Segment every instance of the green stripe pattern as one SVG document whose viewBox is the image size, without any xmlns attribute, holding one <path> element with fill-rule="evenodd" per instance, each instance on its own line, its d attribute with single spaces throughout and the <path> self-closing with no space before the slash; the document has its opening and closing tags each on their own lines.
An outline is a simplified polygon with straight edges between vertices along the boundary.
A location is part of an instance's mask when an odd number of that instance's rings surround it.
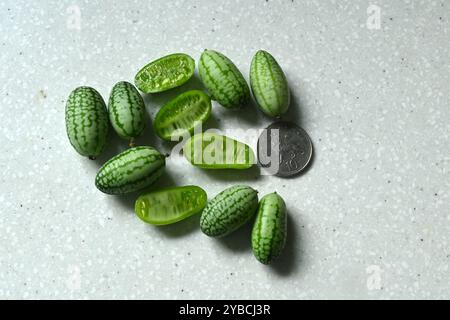
<svg viewBox="0 0 450 320">
<path fill-rule="evenodd" d="M 270 117 L 279 117 L 287 111 L 290 103 L 290 93 L 286 77 L 280 66 L 272 55 L 265 51 L 261 50 L 256 53 L 251 62 L 250 75 L 250 83 L 254 97 L 260 110 Z"/>
<path fill-rule="evenodd" d="M 112 126 L 119 136 L 125 139 L 132 139 L 141 135 L 145 127 L 145 105 L 143 99 L 135 87 L 129 82 L 122 81 L 116 84 L 113 88 L 110 95 L 108 106 L 109 119 L 112 125 Z"/>
<path fill-rule="evenodd" d="M 248 169 L 252 167 L 255 162 L 255 156 L 253 150 L 246 144 L 222 135 L 211 132 L 206 132 L 202 133 L 196 134 L 189 139 L 183 147 L 183 154 L 188 161 L 193 165 L 205 169 Z"/>
<path fill-rule="evenodd" d="M 155 149 L 151 147 L 143 146 L 139 146 L 127 150 L 119 154 L 111 159 L 102 166 L 98 172 L 95 181 L 96 187 L 101 191 L 108 194 L 123 194 L 139 190 L 149 186 L 159 178 L 163 172 L 165 165 L 165 156 Z"/>
<path fill-rule="evenodd" d="M 199 66 L 199 75 L 204 85 L 208 90 L 211 95 L 213 100 L 215 100 L 221 105 L 227 108 L 238 108 L 243 106 L 249 102 L 250 96 L 250 90 L 242 74 L 230 59 L 224 55 L 216 51 L 210 50 L 205 50 L 200 57 Z"/>
<path fill-rule="evenodd" d="M 249 221 L 256 211 L 258 206 L 258 198 L 257 191 L 248 186 L 242 185 L 236 185 L 225 190 L 220 193 L 209 202 L 201 214 L 200 225 L 202 232 L 211 237 L 222 237 L 232 232 L 242 226 Z"/>
<path fill-rule="evenodd" d="M 287 232 L 287 221 L 286 206 L 284 200 L 276 193 L 271 193 L 263 197 L 260 202 L 256 219 L 252 232 L 252 249 L 257 260 L 264 264 L 269 264 L 274 259 L 279 256 L 285 245 Z"/>
<path fill-rule="evenodd" d="M 104 101 L 100 94 L 94 88 L 83 86 L 75 89 L 71 93 L 66 104 L 65 113 L 66 129 L 69 140 L 71 144 L 80 155 L 89 157 L 92 159 L 100 155 L 105 146 L 109 127 L 107 109 Z"/>
<path fill-rule="evenodd" d="M 195 60 L 190 57 L 189 55 L 181 53 L 177 53 L 168 55 L 151 62 L 142 68 L 135 76 L 135 85 L 142 91 L 146 93 L 155 93 L 165 91 L 180 86 L 189 80 L 193 76 L 195 69 Z"/>
<path fill-rule="evenodd" d="M 158 112 L 153 123 L 153 127 L 157 135 L 161 138 L 168 141 L 175 140 L 186 135 L 192 135 L 196 126 L 204 123 L 209 117 L 211 113 L 211 101 L 210 97 L 201 91 L 197 90 L 190 90 L 176 97 L 164 105 Z"/>
</svg>

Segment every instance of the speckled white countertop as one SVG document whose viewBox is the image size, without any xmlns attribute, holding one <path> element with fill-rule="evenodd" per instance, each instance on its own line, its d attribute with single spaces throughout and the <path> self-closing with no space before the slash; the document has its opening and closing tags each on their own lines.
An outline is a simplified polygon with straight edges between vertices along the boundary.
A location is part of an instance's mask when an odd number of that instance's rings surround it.
<svg viewBox="0 0 450 320">
<path fill-rule="evenodd" d="M 0 2 L 1 92 L 0 203 L 0 298 L 307 298 L 450 298 L 450 3 L 446 1 L 392 0 L 324 1 L 276 0 L 232 1 L 17 1 Z M 101 163 L 127 146 L 113 134 L 103 157 L 92 162 L 75 154 L 65 134 L 64 105 L 70 91 L 81 84 L 96 87 L 106 100 L 112 87 L 119 80 L 132 81 L 137 70 L 146 63 L 168 53 L 185 52 L 197 59 L 204 48 L 216 49 L 228 55 L 247 76 L 251 59 L 257 49 L 266 49 L 276 57 L 287 74 L 294 99 L 287 117 L 309 131 L 315 147 L 315 159 L 307 172 L 293 180 L 259 175 L 257 169 L 239 174 L 201 171 L 184 162 L 168 163 L 167 173 L 157 185 L 196 184 L 205 188 L 210 197 L 234 183 L 247 183 L 264 194 L 275 190 L 285 198 L 289 212 L 289 238 L 284 255 L 272 267 L 262 266 L 253 258 L 249 243 L 249 226 L 222 240 L 206 238 L 198 229 L 198 217 L 163 229 L 143 224 L 132 212 L 135 195 L 116 197 L 103 195 L 94 187 L 94 177 Z M 214 105 L 214 119 L 208 124 L 222 128 L 262 128 L 271 123 L 251 106 L 239 112 L 228 112 Z M 175 93 L 200 85 L 195 80 L 177 91 L 145 98 L 150 116 Z M 139 142 L 168 151 L 148 129 Z"/>
</svg>

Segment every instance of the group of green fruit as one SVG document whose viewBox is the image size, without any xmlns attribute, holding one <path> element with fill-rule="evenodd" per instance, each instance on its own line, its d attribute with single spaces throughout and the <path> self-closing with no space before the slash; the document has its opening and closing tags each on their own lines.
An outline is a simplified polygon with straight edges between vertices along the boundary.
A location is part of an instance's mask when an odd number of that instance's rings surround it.
<svg viewBox="0 0 450 320">
<path fill-rule="evenodd" d="M 92 87 L 77 87 L 70 95 L 67 102 L 65 116 L 67 133 L 71 144 L 78 153 L 93 159 L 100 155 L 105 146 L 110 124 L 119 136 L 130 141 L 130 148 L 110 159 L 98 171 L 95 181 L 96 188 L 107 194 L 123 194 L 140 190 L 149 186 L 161 176 L 165 167 L 165 156 L 153 147 L 145 146 L 134 146 L 134 139 L 141 135 L 145 127 L 145 103 L 139 92 L 130 82 L 121 81 L 112 88 L 107 108 L 102 96 Z M 200 225 L 202 232 L 211 237 L 225 236 L 242 226 L 256 214 L 251 239 L 254 254 L 259 261 L 266 264 L 279 255 L 284 245 L 286 237 L 286 207 L 282 198 L 276 193 L 265 195 L 258 204 L 257 191 L 247 186 L 237 185 L 222 191 L 208 203 L 206 192 L 198 186 L 175 187 L 149 192 L 138 197 L 135 206 L 136 215 L 145 222 L 156 225 L 164 225 L 174 223 L 201 212 Z M 211 98 L 224 107 L 234 109 L 244 107 L 250 100 L 250 90 L 242 74 L 229 58 L 216 51 L 206 50 L 202 53 L 199 63 L 199 75 L 209 94 L 196 90 L 187 91 L 168 102 L 157 112 L 153 124 L 154 131 L 161 139 L 170 141 L 185 135 L 191 136 L 183 147 L 183 154 L 190 163 L 203 169 L 248 169 L 255 163 L 255 156 L 248 145 L 227 137 L 207 132 L 194 134 L 195 130 L 209 118 L 212 106 Z M 258 107 L 268 116 L 278 117 L 287 111 L 290 101 L 290 95 L 286 78 L 280 66 L 268 52 L 258 51 L 252 60 L 250 72 L 250 85 Z M 178 53 L 163 57 L 148 64 L 139 71 L 135 78 L 135 86 L 144 93 L 157 93 L 177 87 L 185 83 L 194 75 L 195 62 L 189 55 Z M 210 148 L 213 160 L 204 161 L 204 152 Z"/>
</svg>

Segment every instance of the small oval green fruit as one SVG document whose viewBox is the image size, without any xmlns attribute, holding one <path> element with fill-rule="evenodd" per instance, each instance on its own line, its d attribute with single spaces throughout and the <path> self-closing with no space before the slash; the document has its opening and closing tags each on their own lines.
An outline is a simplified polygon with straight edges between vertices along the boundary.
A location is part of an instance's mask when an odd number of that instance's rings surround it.
<svg viewBox="0 0 450 320">
<path fill-rule="evenodd" d="M 256 219 L 252 231 L 252 249 L 257 260 L 264 264 L 269 264 L 274 259 L 279 256 L 285 245 L 287 233 L 287 221 L 286 206 L 284 200 L 276 193 L 272 193 L 264 196 L 260 201 Z"/>
<path fill-rule="evenodd" d="M 108 120 L 108 115 L 105 103 L 102 97 L 94 88 L 83 86 L 75 89 L 71 93 L 66 104 L 65 113 L 66 129 L 69 140 L 74 149 L 81 155 L 94 159 L 101 154 L 106 143 L 109 125 Z"/>
<path fill-rule="evenodd" d="M 290 93 L 286 77 L 282 69 L 273 56 L 265 51 L 261 50 L 256 53 L 251 62 L 250 75 L 250 83 L 254 97 L 260 110 L 270 117 L 279 117 L 287 111 L 290 103 Z"/>
<path fill-rule="evenodd" d="M 250 98 L 250 91 L 246 81 L 242 74 L 232 61 L 224 55 L 214 50 L 205 50 L 200 57 L 199 66 L 199 75 L 203 83 L 214 100 L 224 107 L 229 108 L 238 108 L 243 106 L 249 102 Z"/>
<path fill-rule="evenodd" d="M 121 81 L 114 86 L 111 92 L 108 105 L 109 118 L 113 128 L 121 138 L 130 140 L 130 146 L 133 146 L 134 139 L 141 135 L 145 127 L 145 105 L 143 99 L 136 88 L 130 83 L 125 81 Z"/>
<path fill-rule="evenodd" d="M 221 192 L 210 201 L 205 208 L 202 213 L 200 221 L 200 226 L 203 233 L 211 237 L 222 237 L 234 231 L 249 221 L 257 209 L 258 205 L 258 198 L 257 191 L 248 186 L 242 185 L 238 185 L 229 188 Z"/>
<path fill-rule="evenodd" d="M 152 147 L 142 146 L 131 148 L 117 155 L 104 164 L 99 170 L 96 177 L 95 182 L 96 187 L 101 191 L 107 194 L 123 194 L 139 190 L 149 186 L 157 180 L 162 175 L 165 165 L 165 156 Z"/>
</svg>

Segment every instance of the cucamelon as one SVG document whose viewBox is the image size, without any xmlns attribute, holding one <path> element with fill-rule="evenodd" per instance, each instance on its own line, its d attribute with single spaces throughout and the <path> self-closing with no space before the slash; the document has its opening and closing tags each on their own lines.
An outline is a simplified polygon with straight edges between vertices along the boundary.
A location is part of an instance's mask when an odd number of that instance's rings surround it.
<svg viewBox="0 0 450 320">
<path fill-rule="evenodd" d="M 255 157 L 252 149 L 246 144 L 222 135 L 210 132 L 206 132 L 202 133 L 196 134 L 189 139 L 183 147 L 183 154 L 188 161 L 193 165 L 205 169 L 247 169 L 253 166 L 255 161 Z"/>
<path fill-rule="evenodd" d="M 213 100 L 215 100 L 224 107 L 229 108 L 238 108 L 243 106 L 250 100 L 250 90 L 242 74 L 232 61 L 224 55 L 216 51 L 210 50 L 205 50 L 200 57 L 199 66 L 199 75 L 203 83 L 211 95 Z"/>
<path fill-rule="evenodd" d="M 200 225 L 202 232 L 211 237 L 219 237 L 227 235 L 240 227 L 252 218 L 258 206 L 258 192 L 250 187 L 243 185 L 238 185 L 229 188 L 221 192 L 210 201 L 205 208 L 202 213 L 200 221 Z"/>
<path fill-rule="evenodd" d="M 211 113 L 211 101 L 210 97 L 201 91 L 197 90 L 190 90 L 176 97 L 164 105 L 158 112 L 153 123 L 153 127 L 157 135 L 164 140 L 170 141 L 186 134 L 193 134 L 195 127 L 205 122 L 209 117 Z"/>
<path fill-rule="evenodd" d="M 272 193 L 264 196 L 260 201 L 256 219 L 252 231 L 252 249 L 257 260 L 264 264 L 268 264 L 280 254 L 285 245 L 287 232 L 287 221 L 286 206 L 284 200 L 276 193 Z"/>
<path fill-rule="evenodd" d="M 108 115 L 105 103 L 100 94 L 94 88 L 83 86 L 75 89 L 71 93 L 66 104 L 65 113 L 66 129 L 69 140 L 71 144 L 80 155 L 89 157 L 90 159 L 94 159 L 101 154 L 106 143 L 109 125 L 108 122 Z"/>
<path fill-rule="evenodd" d="M 193 76 L 195 69 L 195 62 L 189 55 L 182 53 L 175 53 L 163 57 L 151 62 L 142 68 L 135 76 L 135 85 L 142 91 L 146 93 L 155 93 L 165 91 L 180 86 L 189 80 Z"/>
<path fill-rule="evenodd" d="M 172 187 L 150 192 L 139 196 L 135 204 L 135 213 L 140 219 L 147 223 L 155 225 L 165 225 L 177 222 L 187 218 L 202 211 L 206 205 L 207 201 L 207 194 L 203 189 L 197 186 L 183 186 L 179 187 Z"/>
<path fill-rule="evenodd" d="M 101 191 L 108 194 L 123 194 L 139 190 L 150 185 L 160 177 L 165 167 L 165 156 L 152 147 L 142 146 L 131 148 L 117 155 L 104 164 L 99 170 L 96 177 L 95 182 L 96 187 Z"/>
<path fill-rule="evenodd" d="M 250 74 L 250 83 L 254 97 L 259 108 L 267 115 L 271 117 L 279 117 L 287 111 L 290 103 L 290 93 L 286 77 L 282 69 L 273 56 L 266 51 L 260 50 L 254 56 L 251 63 Z"/>
<path fill-rule="evenodd" d="M 109 119 L 113 128 L 121 138 L 130 140 L 130 146 L 134 145 L 134 139 L 141 135 L 145 127 L 145 105 L 143 99 L 135 87 L 130 82 L 122 81 L 116 84 L 113 88 L 110 95 L 108 106 Z"/>
</svg>

